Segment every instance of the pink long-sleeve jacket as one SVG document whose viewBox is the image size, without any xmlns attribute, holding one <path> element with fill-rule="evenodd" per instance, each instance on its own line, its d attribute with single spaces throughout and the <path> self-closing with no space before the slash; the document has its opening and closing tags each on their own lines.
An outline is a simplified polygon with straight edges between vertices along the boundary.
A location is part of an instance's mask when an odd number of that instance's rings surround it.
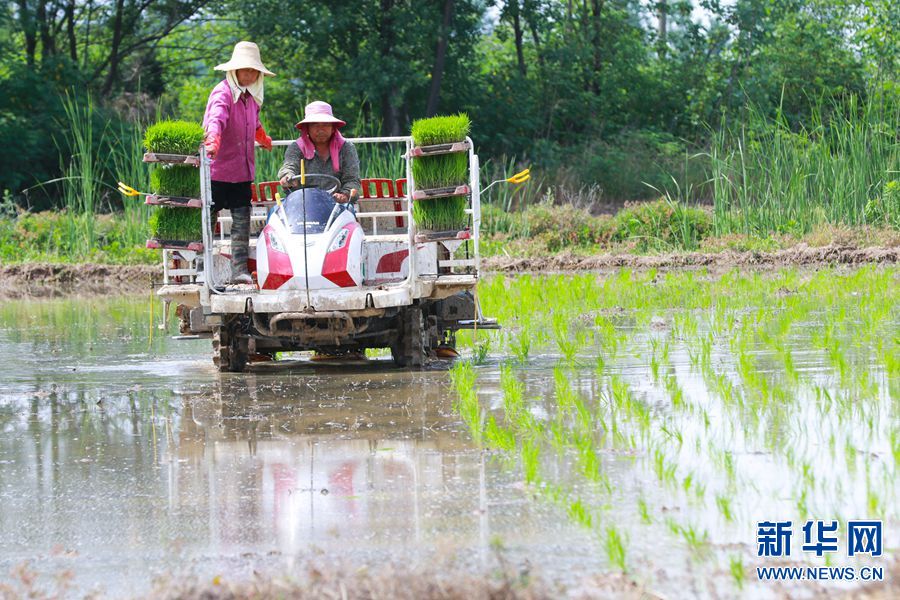
<svg viewBox="0 0 900 600">
<path fill-rule="evenodd" d="M 235 103 L 227 80 L 223 80 L 214 88 L 209 97 L 203 121 L 207 137 L 220 136 L 220 145 L 216 157 L 211 164 L 211 180 L 235 183 L 253 181 L 255 177 L 255 153 L 254 140 L 256 129 L 261 126 L 259 119 L 260 106 L 251 95 L 245 94 Z"/>
</svg>

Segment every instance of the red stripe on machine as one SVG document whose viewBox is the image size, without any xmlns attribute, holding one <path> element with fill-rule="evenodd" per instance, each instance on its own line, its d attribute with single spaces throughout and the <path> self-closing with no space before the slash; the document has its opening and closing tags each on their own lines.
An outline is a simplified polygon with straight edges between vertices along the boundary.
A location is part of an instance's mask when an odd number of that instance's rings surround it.
<svg viewBox="0 0 900 600">
<path fill-rule="evenodd" d="M 376 274 L 381 273 L 397 273 L 401 271 L 403 261 L 408 257 L 409 253 L 408 248 L 403 250 L 389 253 L 382 256 L 376 266 Z"/>
<path fill-rule="evenodd" d="M 264 230 L 265 248 L 267 255 L 269 272 L 260 289 L 274 290 L 279 288 L 294 276 L 290 258 L 286 253 L 277 251 L 273 248 L 269 237 L 274 234 L 268 225 Z"/>
<path fill-rule="evenodd" d="M 342 248 L 340 248 L 326 254 L 323 265 L 322 276 L 341 287 L 351 287 L 356 286 L 356 283 L 348 272 L 348 264 L 349 252 L 353 236 L 359 228 L 358 223 L 350 223 L 343 228 L 349 230 L 349 234 Z"/>
</svg>

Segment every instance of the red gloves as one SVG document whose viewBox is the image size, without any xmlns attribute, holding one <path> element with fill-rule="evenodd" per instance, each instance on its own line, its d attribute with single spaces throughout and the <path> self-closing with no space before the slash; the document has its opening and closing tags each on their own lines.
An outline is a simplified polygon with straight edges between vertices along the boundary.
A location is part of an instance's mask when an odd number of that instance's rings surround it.
<svg viewBox="0 0 900 600">
<path fill-rule="evenodd" d="M 263 127 L 259 127 L 255 133 L 255 140 L 262 148 L 266 150 L 271 151 L 273 146 L 271 137 L 267 135 Z"/>
<path fill-rule="evenodd" d="M 212 159 L 215 158 L 219 148 L 221 139 L 219 135 L 215 135 L 207 137 L 204 143 L 207 155 Z"/>
</svg>

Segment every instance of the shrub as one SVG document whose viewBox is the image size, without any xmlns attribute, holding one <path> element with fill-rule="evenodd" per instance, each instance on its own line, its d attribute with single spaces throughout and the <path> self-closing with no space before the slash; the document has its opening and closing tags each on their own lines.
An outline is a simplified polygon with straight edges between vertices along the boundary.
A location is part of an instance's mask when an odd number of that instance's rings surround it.
<svg viewBox="0 0 900 600">
<path fill-rule="evenodd" d="M 637 203 L 626 203 L 625 207 L 616 214 L 613 220 L 614 233 L 612 237 L 613 241 L 635 241 L 639 249 L 696 249 L 700 241 L 708 235 L 712 228 L 712 217 L 700 208 L 688 207 L 676 202 L 661 199 L 653 202 Z"/>
<path fill-rule="evenodd" d="M 456 115 L 441 116 L 415 120 L 412 125 L 412 135 L 415 145 L 420 146 L 463 141 L 470 131 L 471 123 L 467 114 L 460 113 Z"/>
<path fill-rule="evenodd" d="M 151 171 L 150 180 L 151 190 L 155 193 L 166 196 L 176 196 L 198 198 L 200 194 L 200 186 L 199 171 L 196 167 L 175 165 L 171 166 L 156 165 Z"/>
<path fill-rule="evenodd" d="M 868 201 L 864 209 L 866 222 L 875 225 L 886 225 L 900 230 L 900 181 L 896 180 L 892 180 L 885 183 L 881 195 Z"/>
<path fill-rule="evenodd" d="M 583 247 L 607 243 L 612 233 L 609 217 L 593 217 L 588 211 L 569 205 L 556 206 L 546 203 L 529 206 L 523 214 L 524 224 L 522 231 L 525 237 L 536 238 L 544 242 L 550 251 L 554 251 L 569 247 Z"/>
<path fill-rule="evenodd" d="M 204 138 L 204 131 L 201 125 L 193 122 L 165 120 L 148 127 L 145 133 L 144 144 L 148 151 L 167 154 L 194 155 L 198 153 L 198 149 Z"/>
<path fill-rule="evenodd" d="M 165 240 L 192 241 L 201 239 L 202 235 L 201 210 L 172 207 L 159 207 L 150 217 L 149 221 L 151 234 L 155 238 Z"/>
</svg>

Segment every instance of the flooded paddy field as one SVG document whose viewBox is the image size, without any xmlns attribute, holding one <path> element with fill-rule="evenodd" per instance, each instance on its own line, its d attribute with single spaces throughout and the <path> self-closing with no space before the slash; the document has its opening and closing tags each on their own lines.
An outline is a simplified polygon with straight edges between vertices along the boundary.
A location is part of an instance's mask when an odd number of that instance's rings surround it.
<svg viewBox="0 0 900 600">
<path fill-rule="evenodd" d="M 478 290 L 483 311 L 504 323 L 504 331 L 460 334 L 462 360 L 425 371 L 397 370 L 383 357 L 337 368 L 318 366 L 301 357 L 255 366 L 248 374 L 222 375 L 213 370 L 209 340 L 174 341 L 151 323 L 148 297 L 7 301 L 0 309 L 0 579 L 8 590 L 63 590 L 73 597 L 96 591 L 111 597 L 152 596 L 154 580 L 188 577 L 209 587 L 260 577 L 309 578 L 310 565 L 341 565 L 356 573 L 399 569 L 505 579 L 517 590 L 538 579 L 548 596 L 753 597 L 839 595 L 870 583 L 864 580 L 784 582 L 758 581 L 757 566 L 877 567 L 888 580 L 897 573 L 900 362 L 898 269 L 882 267 L 709 274 L 699 271 L 491 277 Z M 861 519 L 883 522 L 883 554 L 847 556 L 849 522 Z M 758 523 L 792 521 L 792 549 L 780 557 L 760 556 Z M 837 521 L 837 551 L 803 551 L 806 520 Z"/>
</svg>

